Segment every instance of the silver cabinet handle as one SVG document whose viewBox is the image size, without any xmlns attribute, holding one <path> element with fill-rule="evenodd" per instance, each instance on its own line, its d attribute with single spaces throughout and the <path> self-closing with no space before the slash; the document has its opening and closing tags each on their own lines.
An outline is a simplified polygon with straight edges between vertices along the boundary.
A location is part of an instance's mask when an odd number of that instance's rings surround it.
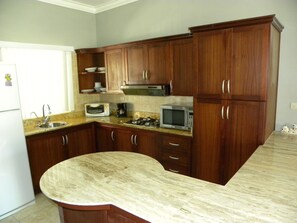
<svg viewBox="0 0 297 223">
<path fill-rule="evenodd" d="M 134 144 L 134 135 L 131 135 L 130 141 L 133 146 Z"/>
<path fill-rule="evenodd" d="M 68 137 L 69 136 L 65 135 L 65 143 L 67 146 L 68 142 Z"/>
<path fill-rule="evenodd" d="M 175 173 L 179 173 L 179 171 L 168 168 L 170 169 L 168 170 Z"/>
<path fill-rule="evenodd" d="M 221 85 L 223 95 L 225 92 L 225 80 L 222 81 L 222 87 Z"/>
<path fill-rule="evenodd" d="M 65 143 L 65 138 L 66 137 L 62 136 L 62 144 L 64 147 Z"/>
<path fill-rule="evenodd" d="M 169 142 L 169 145 L 177 147 L 181 145 L 177 143 L 175 143 Z"/>
<path fill-rule="evenodd" d="M 111 132 L 111 137 L 112 141 L 115 141 L 114 135 L 114 131 Z"/>
<path fill-rule="evenodd" d="M 170 93 L 174 92 L 173 91 L 172 79 L 171 81 L 170 79 Z"/>
<path fill-rule="evenodd" d="M 229 106 L 227 106 L 226 115 L 227 119 L 229 119 Z"/>
<path fill-rule="evenodd" d="M 134 145 L 137 145 L 137 135 L 134 135 Z"/>
<path fill-rule="evenodd" d="M 148 80 L 148 70 L 146 70 L 145 75 L 145 80 Z"/>
<path fill-rule="evenodd" d="M 143 80 L 145 80 L 145 70 L 143 70 L 142 75 Z"/>
<path fill-rule="evenodd" d="M 227 83 L 227 91 L 230 95 L 230 80 L 228 80 Z"/>
<path fill-rule="evenodd" d="M 221 111 L 221 116 L 223 120 L 224 118 L 224 106 L 222 106 Z"/>
<path fill-rule="evenodd" d="M 169 158 L 175 160 L 179 160 L 179 158 L 178 157 L 170 156 L 169 157 Z"/>
</svg>

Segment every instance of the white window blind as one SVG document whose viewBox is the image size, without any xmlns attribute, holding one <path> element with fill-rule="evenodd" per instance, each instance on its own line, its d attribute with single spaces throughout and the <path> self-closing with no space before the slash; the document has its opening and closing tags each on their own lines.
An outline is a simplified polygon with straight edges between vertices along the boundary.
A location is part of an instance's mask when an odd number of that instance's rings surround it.
<svg viewBox="0 0 297 223">
<path fill-rule="evenodd" d="M 21 107 L 23 118 L 32 118 L 32 112 L 35 112 L 39 117 L 42 116 L 42 104 L 50 104 L 52 114 L 64 113 L 73 110 L 74 107 L 73 102 L 73 93 L 72 70 L 71 52 L 62 50 L 52 49 L 48 50 L 44 49 L 16 48 L 8 47 L 10 48 L 5 48 L 1 47 L 1 53 L 2 61 L 16 64 L 18 77 Z"/>
</svg>

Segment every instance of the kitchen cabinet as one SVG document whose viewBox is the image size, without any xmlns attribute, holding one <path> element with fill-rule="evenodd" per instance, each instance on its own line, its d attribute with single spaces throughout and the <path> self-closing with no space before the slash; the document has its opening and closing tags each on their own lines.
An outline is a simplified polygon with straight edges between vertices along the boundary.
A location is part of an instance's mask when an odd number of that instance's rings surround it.
<svg viewBox="0 0 297 223">
<path fill-rule="evenodd" d="M 122 48 L 117 48 L 119 49 L 114 49 L 106 50 L 105 53 L 106 74 L 107 84 L 107 88 L 108 92 L 121 92 L 120 87 L 123 83 L 125 77 L 124 58 L 124 52 Z"/>
<path fill-rule="evenodd" d="M 107 213 L 107 223 L 148 223 L 148 221 L 147 221 L 121 209 L 115 206 L 111 205 L 110 208 L 110 209 Z"/>
<path fill-rule="evenodd" d="M 171 90 L 170 88 L 171 95 L 178 96 L 193 96 L 193 75 L 194 77 L 193 70 L 193 43 L 192 36 L 187 35 L 187 36 L 181 39 L 170 41 L 170 45 L 171 69 L 170 73 L 171 75 L 170 80 L 170 84 Z"/>
<path fill-rule="evenodd" d="M 84 125 L 76 127 L 70 128 L 55 131 L 31 136 L 26 137 L 27 146 L 30 166 L 31 170 L 32 180 L 35 193 L 40 192 L 39 181 L 43 173 L 48 169 L 54 165 L 68 158 L 88 153 L 95 152 L 95 145 L 93 125 Z"/>
<path fill-rule="evenodd" d="M 265 102 L 227 100 L 207 99 L 200 100 L 196 99 L 194 103 L 195 115 L 194 122 L 194 126 L 199 126 L 199 129 L 196 128 L 195 133 L 196 144 L 193 150 L 193 175 L 201 179 L 216 183 L 224 184 L 229 180 L 251 155 L 258 146 L 259 138 L 259 133 L 264 127 L 259 124 L 264 113 Z"/>
<path fill-rule="evenodd" d="M 195 50 L 196 56 L 195 64 L 197 70 L 195 96 L 202 98 L 214 98 L 244 100 L 267 100 L 267 89 L 270 87 L 268 82 L 270 78 L 268 73 L 270 62 L 269 52 L 270 42 L 270 32 L 271 28 L 270 24 L 256 24 L 225 29 L 213 30 L 202 32 L 194 33 L 194 39 L 196 46 Z"/>
<path fill-rule="evenodd" d="M 126 128 L 112 126 L 110 125 L 100 125 L 98 124 L 96 128 L 96 133 L 97 151 L 101 152 L 102 151 L 124 151 L 135 152 L 134 143 L 134 135 L 133 135 L 131 130 Z"/>
<path fill-rule="evenodd" d="M 236 172 L 251 155 L 257 147 L 265 141 L 274 129 L 275 122 L 279 55 L 280 33 L 283 28 L 273 15 L 255 18 L 208 25 L 190 28 L 193 33 L 194 43 L 194 66 L 196 87 L 194 87 L 194 136 L 192 166 L 193 176 L 198 178 L 216 183 L 225 184 Z"/>
<path fill-rule="evenodd" d="M 156 133 L 154 132 L 136 129 L 135 128 L 115 127 L 116 126 L 98 124 L 96 128 L 96 135 L 97 151 L 121 151 L 138 152 L 152 157 L 158 159 L 158 154 L 156 137 Z"/>
<path fill-rule="evenodd" d="M 114 127 L 110 125 L 104 125 L 98 124 L 96 123 L 95 131 L 96 147 L 98 152 L 111 151 L 115 150 L 114 149 L 114 145 L 115 135 L 114 137 L 115 132 Z"/>
<path fill-rule="evenodd" d="M 126 84 L 169 84 L 170 60 L 170 46 L 168 41 L 157 41 L 159 42 L 145 43 L 137 44 L 125 47 L 125 54 L 127 70 L 125 80 Z"/>
<path fill-rule="evenodd" d="M 191 137 L 179 136 L 167 134 L 161 134 L 160 137 L 160 142 L 159 146 L 160 150 L 160 161 L 166 170 L 176 173 L 178 173 L 190 176 L 191 174 Z"/>
<path fill-rule="evenodd" d="M 166 170 L 190 176 L 191 174 L 191 153 L 192 137 L 182 136 L 139 129 L 122 127 L 107 125 L 97 124 L 96 131 L 97 151 L 124 151 L 137 152 L 154 158 L 162 164 Z"/>
<path fill-rule="evenodd" d="M 99 71 L 101 72 L 88 72 L 84 69 L 86 68 L 93 67 L 105 67 L 105 65 L 104 52 L 102 48 L 92 48 L 88 49 L 78 49 L 76 50 L 77 58 L 78 78 L 79 82 L 79 92 L 82 93 L 82 90 L 94 89 L 95 83 L 96 82 L 101 82 L 102 87 L 106 87 L 106 76 L 105 72 Z"/>
<path fill-rule="evenodd" d="M 68 223 L 78 223 L 85 222 L 90 223 L 94 222 L 107 223 L 147 223 L 149 222 L 124 210 L 112 205 L 108 205 L 94 206 L 88 208 L 88 206 L 83 207 L 70 205 L 64 205 L 67 207 L 59 206 L 59 210 L 61 222 Z"/>
<path fill-rule="evenodd" d="M 68 157 L 66 158 L 69 158 L 77 156 L 94 152 L 96 152 L 96 148 L 94 136 L 94 129 L 93 125 L 88 124 L 86 125 L 82 125 L 66 131 L 65 137 L 67 141 L 65 143 L 67 147 L 68 153 Z"/>
</svg>

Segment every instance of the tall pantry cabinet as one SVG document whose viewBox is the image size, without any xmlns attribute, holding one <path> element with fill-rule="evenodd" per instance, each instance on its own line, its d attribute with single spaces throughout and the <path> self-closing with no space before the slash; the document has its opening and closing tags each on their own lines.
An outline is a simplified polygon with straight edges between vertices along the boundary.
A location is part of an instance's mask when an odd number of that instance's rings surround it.
<svg viewBox="0 0 297 223">
<path fill-rule="evenodd" d="M 193 161 L 192 175 L 201 179 L 224 185 L 237 171 L 252 154 L 257 147 L 264 142 L 274 129 L 275 122 L 279 57 L 280 33 L 283 28 L 274 15 L 189 28 L 193 34 L 194 48 L 194 70 L 195 74 L 194 101 L 194 126 Z"/>
</svg>

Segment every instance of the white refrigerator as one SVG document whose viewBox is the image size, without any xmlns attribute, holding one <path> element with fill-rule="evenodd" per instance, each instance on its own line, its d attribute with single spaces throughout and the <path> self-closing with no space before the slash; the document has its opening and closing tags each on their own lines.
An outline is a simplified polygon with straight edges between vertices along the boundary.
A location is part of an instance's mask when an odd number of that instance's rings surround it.
<svg viewBox="0 0 297 223">
<path fill-rule="evenodd" d="M 17 79 L 16 69 L 14 65 L 0 63 L 0 220 L 25 207 L 34 202 L 34 195 L 26 145 L 21 112 Z"/>
</svg>

